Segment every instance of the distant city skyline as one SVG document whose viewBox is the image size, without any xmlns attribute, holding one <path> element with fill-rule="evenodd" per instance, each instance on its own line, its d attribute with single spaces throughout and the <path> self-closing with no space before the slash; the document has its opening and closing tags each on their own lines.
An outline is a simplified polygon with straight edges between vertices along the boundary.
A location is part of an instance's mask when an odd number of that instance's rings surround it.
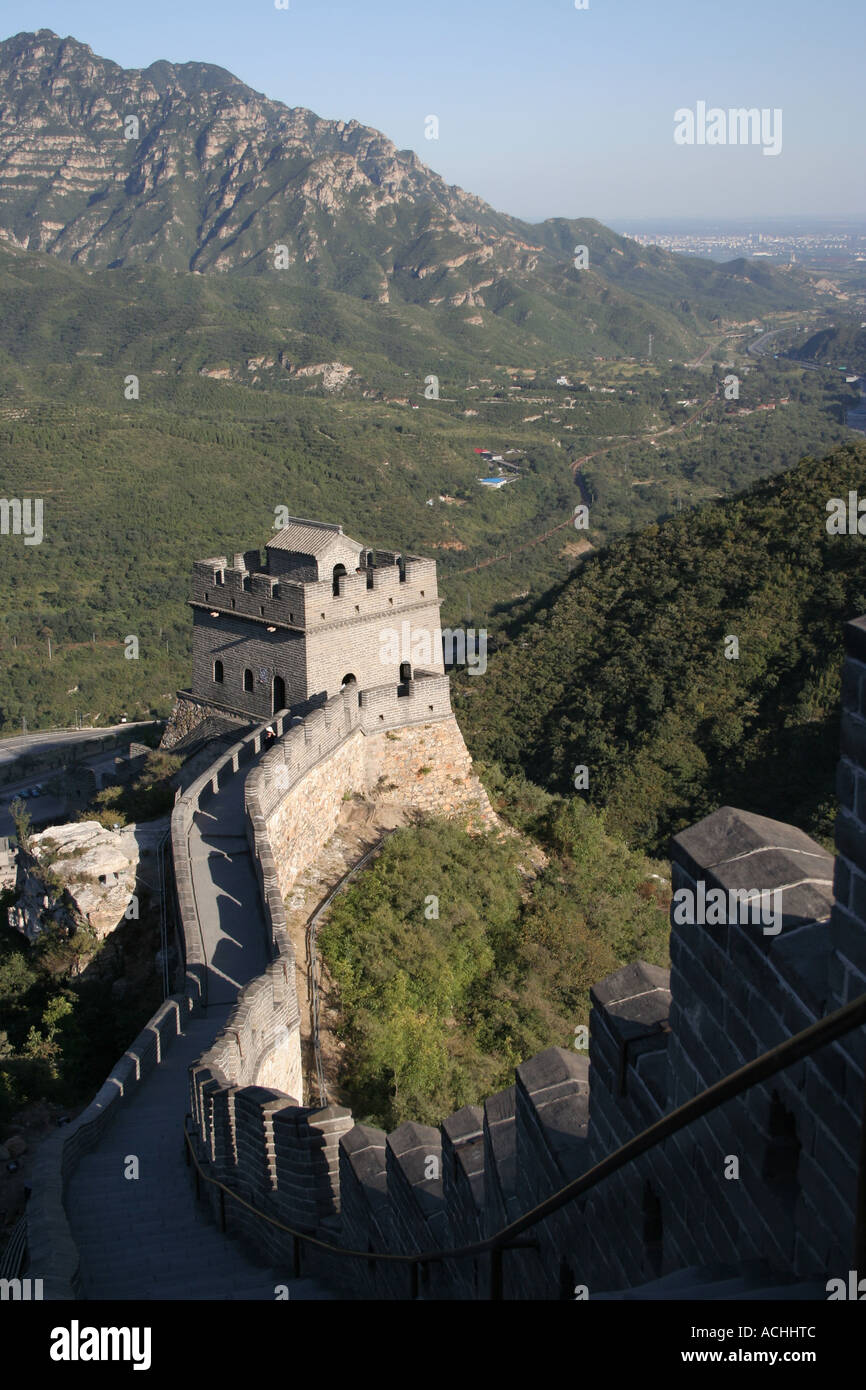
<svg viewBox="0 0 866 1390">
<path fill-rule="evenodd" d="M 107 6 L 103 0 L 4 0 L 3 37 L 43 28 L 74 37 L 124 67 L 143 68 L 160 59 L 217 64 L 274 100 L 309 108 L 326 119 L 353 119 L 380 130 L 400 148 L 410 148 L 437 173 L 503 211 L 536 222 L 552 216 L 593 217 L 610 224 L 697 219 L 855 219 L 866 216 L 866 184 L 858 177 L 863 17 L 858 0 L 828 0 L 819 8 L 800 0 L 737 0 L 695 7 L 693 0 L 589 0 L 585 10 L 566 0 L 477 0 L 471 5 L 443 0 L 432 6 L 400 0 L 287 0 L 285 10 L 271 0 L 212 0 L 208 5 L 178 6 L 175 0 L 149 0 L 148 6 Z M 712 110 L 779 111 L 779 151 L 772 159 L 756 144 L 735 143 L 730 122 L 725 140 L 713 143 Z M 676 112 L 701 113 L 695 144 L 674 141 Z M 431 115 L 438 119 L 438 139 L 426 139 Z"/>
</svg>

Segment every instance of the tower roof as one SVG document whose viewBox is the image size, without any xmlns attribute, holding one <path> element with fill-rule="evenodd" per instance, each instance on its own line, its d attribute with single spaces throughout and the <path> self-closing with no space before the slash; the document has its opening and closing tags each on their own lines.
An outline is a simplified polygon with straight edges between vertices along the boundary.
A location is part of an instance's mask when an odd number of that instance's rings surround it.
<svg viewBox="0 0 866 1390">
<path fill-rule="evenodd" d="M 336 544 L 341 543 L 341 548 L 347 544 L 359 550 L 364 548 L 362 544 L 345 535 L 341 526 L 291 517 L 288 522 L 266 545 L 267 550 L 275 549 L 318 557 L 324 554 Z"/>
</svg>

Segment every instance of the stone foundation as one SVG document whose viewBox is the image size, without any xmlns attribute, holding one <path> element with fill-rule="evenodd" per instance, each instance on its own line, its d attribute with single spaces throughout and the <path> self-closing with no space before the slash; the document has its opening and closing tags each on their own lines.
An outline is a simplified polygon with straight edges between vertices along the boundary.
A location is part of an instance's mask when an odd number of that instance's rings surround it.
<svg viewBox="0 0 866 1390">
<path fill-rule="evenodd" d="M 227 708 L 206 703 L 181 690 L 177 695 L 176 703 L 168 719 L 159 747 L 164 750 L 171 750 L 185 737 L 211 717 L 237 723 L 239 735 L 251 726 L 252 721 Z"/>
</svg>

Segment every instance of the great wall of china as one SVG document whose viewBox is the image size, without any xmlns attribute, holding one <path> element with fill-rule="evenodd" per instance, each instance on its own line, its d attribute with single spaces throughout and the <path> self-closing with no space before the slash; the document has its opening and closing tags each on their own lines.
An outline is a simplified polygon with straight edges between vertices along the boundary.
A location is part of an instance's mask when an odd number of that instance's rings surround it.
<svg viewBox="0 0 866 1390">
<path fill-rule="evenodd" d="M 780 931 L 769 934 L 748 920 L 693 926 L 672 920 L 670 972 L 636 961 L 594 988 L 588 1054 L 556 1045 L 518 1067 L 513 1087 L 448 1117 L 438 1128 L 407 1123 L 390 1135 L 359 1122 L 343 1107 L 304 1103 L 295 954 L 286 929 L 284 897 L 332 834 L 346 793 L 396 795 L 422 813 L 457 816 L 480 827 L 495 820 L 451 712 L 447 676 L 434 674 L 377 689 L 346 688 L 299 721 L 282 711 L 244 736 L 185 791 L 172 816 L 172 842 L 185 965 L 182 987 L 162 1005 L 81 1116 L 44 1145 L 27 1211 L 28 1270 L 52 1297 L 194 1297 L 271 1296 L 280 1271 L 298 1296 L 486 1298 L 494 1278 L 511 1298 L 596 1297 L 643 1287 L 650 1296 L 821 1298 L 827 1281 L 852 1268 L 859 1210 L 857 1151 L 863 1118 L 866 1028 L 853 1030 L 689 1126 L 535 1226 L 532 1242 L 508 1251 L 498 1274 L 478 1257 L 427 1262 L 413 1284 L 408 1266 L 371 1257 L 452 1250 L 488 1239 L 685 1101 L 866 991 L 866 618 L 847 624 L 836 858 L 786 824 L 724 807 L 676 837 L 671 849 L 673 890 L 757 890 L 781 895 Z M 161 1238 L 130 1252 L 121 1162 L 140 1113 L 162 1136 L 151 1155 L 152 1185 L 136 1191 L 143 1231 L 160 1224 Z M 182 1250 L 192 1221 L 213 1262 L 233 1271 L 219 1294 L 190 1276 Z M 186 1124 L 203 1184 L 198 1208 L 181 1154 Z M 230 900 L 229 922 L 214 919 Z M 123 1227 L 112 1245 L 107 1227 Z"/>
</svg>

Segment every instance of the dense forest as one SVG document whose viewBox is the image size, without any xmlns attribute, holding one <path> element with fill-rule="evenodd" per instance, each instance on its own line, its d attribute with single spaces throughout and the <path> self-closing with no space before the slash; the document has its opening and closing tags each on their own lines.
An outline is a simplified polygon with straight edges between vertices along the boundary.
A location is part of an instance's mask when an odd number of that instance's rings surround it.
<svg viewBox="0 0 866 1390">
<path fill-rule="evenodd" d="M 828 535 L 828 502 L 863 487 L 866 446 L 860 441 L 839 447 L 820 459 L 806 457 L 786 474 L 756 484 L 739 497 L 705 505 L 606 546 L 502 636 L 483 680 L 461 677 L 454 706 L 472 752 L 562 794 L 573 785 L 590 804 L 605 809 L 609 831 L 650 852 L 664 854 L 669 836 L 725 802 L 791 822 L 829 843 L 835 809 L 833 781 L 838 752 L 839 691 L 843 622 L 866 611 L 866 563 L 862 536 Z"/>
</svg>

